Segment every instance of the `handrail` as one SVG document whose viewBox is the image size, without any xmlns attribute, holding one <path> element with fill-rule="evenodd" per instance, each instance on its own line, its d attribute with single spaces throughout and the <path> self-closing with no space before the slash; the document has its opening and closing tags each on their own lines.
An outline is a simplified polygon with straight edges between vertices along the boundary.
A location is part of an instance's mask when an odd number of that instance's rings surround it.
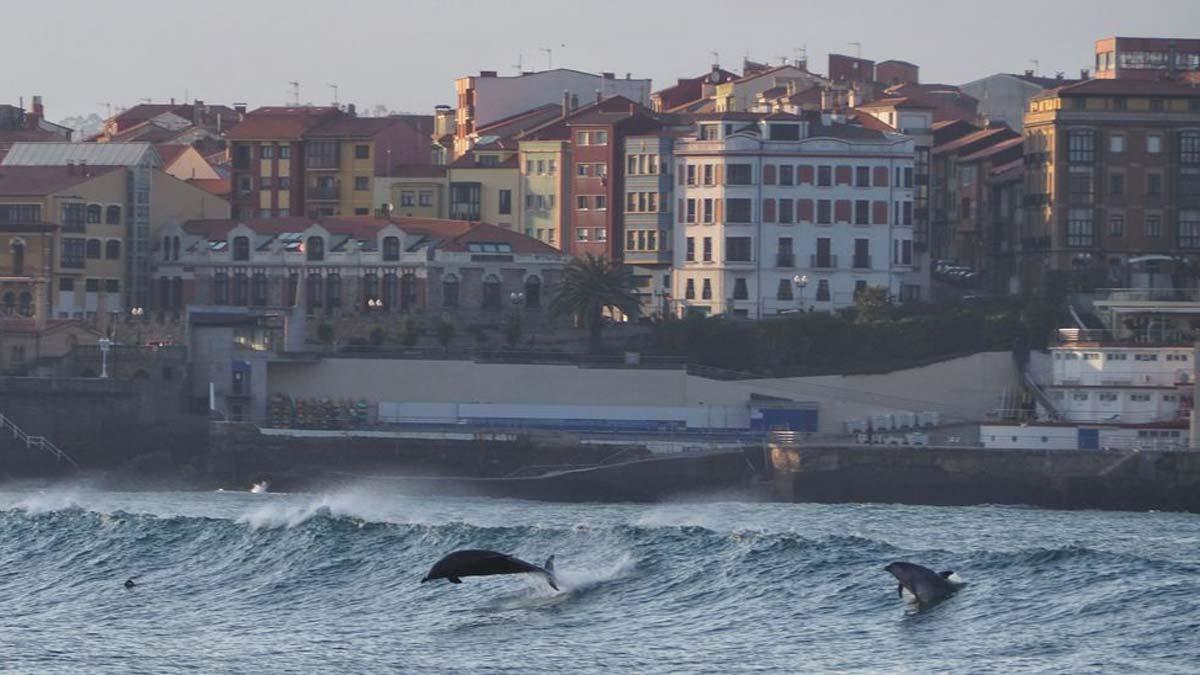
<svg viewBox="0 0 1200 675">
<path fill-rule="evenodd" d="M 78 464 L 66 453 L 44 436 L 30 436 L 12 420 L 0 412 L 0 429 L 6 429 L 11 431 L 14 438 L 25 444 L 27 449 L 37 449 L 47 451 L 54 455 L 57 461 L 65 461 L 78 470 Z"/>
</svg>

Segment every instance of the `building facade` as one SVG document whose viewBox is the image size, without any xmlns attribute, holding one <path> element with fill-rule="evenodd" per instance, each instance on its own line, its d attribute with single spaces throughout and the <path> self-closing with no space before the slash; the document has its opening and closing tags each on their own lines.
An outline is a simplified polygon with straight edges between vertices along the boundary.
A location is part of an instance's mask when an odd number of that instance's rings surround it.
<svg viewBox="0 0 1200 675">
<path fill-rule="evenodd" d="M 1195 269 L 1200 262 L 1200 89 L 1172 82 L 1117 79 L 1094 79 L 1051 90 L 1033 98 L 1025 119 L 1026 197 L 1027 216 L 1017 259 L 1022 288 L 1043 289 L 1049 274 L 1076 288 L 1139 286 L 1155 281 L 1178 287 L 1196 287 Z"/>
<path fill-rule="evenodd" d="M 831 115 L 720 113 L 698 116 L 695 132 L 675 141 L 675 215 L 673 301 L 676 313 L 726 314 L 756 318 L 801 310 L 832 310 L 853 305 L 856 295 L 871 286 L 884 287 L 890 297 L 905 302 L 919 293 L 902 282 L 913 266 L 913 203 L 914 147 L 912 138 L 848 125 Z"/>
<path fill-rule="evenodd" d="M 654 133 L 628 135 L 623 138 L 623 177 L 624 191 L 622 259 L 630 272 L 641 301 L 642 315 L 647 316 L 664 316 L 670 314 L 674 229 L 672 168 L 674 164 L 673 149 L 674 138 L 670 128 L 665 127 Z"/>
<path fill-rule="evenodd" d="M 1095 76 L 1102 79 L 1171 80 L 1194 83 L 1200 82 L 1200 39 L 1111 37 L 1097 40 L 1095 44 Z"/>
</svg>

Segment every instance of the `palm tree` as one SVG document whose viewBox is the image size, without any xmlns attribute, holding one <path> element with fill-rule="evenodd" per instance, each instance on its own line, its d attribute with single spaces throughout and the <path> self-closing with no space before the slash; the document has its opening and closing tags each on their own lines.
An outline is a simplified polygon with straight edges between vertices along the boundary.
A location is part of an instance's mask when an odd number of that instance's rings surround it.
<svg viewBox="0 0 1200 675">
<path fill-rule="evenodd" d="M 595 352 L 599 349 L 604 309 L 617 310 L 627 315 L 635 315 L 641 302 L 633 290 L 632 279 L 622 269 L 605 258 L 588 254 L 583 257 L 571 260 L 564 268 L 561 282 L 549 306 L 550 313 L 557 316 L 572 315 L 588 330 L 590 351 Z"/>
</svg>

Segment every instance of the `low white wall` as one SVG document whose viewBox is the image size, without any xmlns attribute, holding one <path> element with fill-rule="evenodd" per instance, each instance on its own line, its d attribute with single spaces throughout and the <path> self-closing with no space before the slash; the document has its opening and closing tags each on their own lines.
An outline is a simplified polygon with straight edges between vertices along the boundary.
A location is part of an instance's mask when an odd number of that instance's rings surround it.
<svg viewBox="0 0 1200 675">
<path fill-rule="evenodd" d="M 271 363 L 269 374 L 269 391 L 299 398 L 366 399 L 372 402 L 421 403 L 472 403 L 652 407 L 706 407 L 710 427 L 740 426 L 752 393 L 819 404 L 819 433 L 842 434 L 847 420 L 904 411 L 939 411 L 944 422 L 984 420 L 988 412 L 1000 406 L 1003 393 L 1019 390 L 1018 374 L 1009 352 L 989 352 L 888 374 L 720 381 L 691 376 L 680 370 L 595 369 L 561 365 L 479 364 L 467 361 L 430 361 L 333 358 L 314 363 Z"/>
</svg>

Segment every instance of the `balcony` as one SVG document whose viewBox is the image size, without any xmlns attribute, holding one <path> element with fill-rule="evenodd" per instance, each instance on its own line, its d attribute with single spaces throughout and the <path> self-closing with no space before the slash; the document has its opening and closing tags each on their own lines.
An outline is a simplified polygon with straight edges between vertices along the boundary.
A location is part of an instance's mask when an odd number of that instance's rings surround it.
<svg viewBox="0 0 1200 675">
<path fill-rule="evenodd" d="M 867 270 L 872 269 L 871 259 L 871 255 L 855 255 L 852 262 L 852 268 L 854 269 Z"/>
<path fill-rule="evenodd" d="M 310 187 L 305 198 L 311 201 L 315 200 L 324 201 L 338 201 L 340 192 L 340 185 L 325 185 Z"/>
<path fill-rule="evenodd" d="M 776 254 L 776 267 L 781 268 L 791 268 L 795 267 L 795 257 L 793 253 L 785 253 L 781 252 Z"/>
<path fill-rule="evenodd" d="M 1130 331 L 1114 331 L 1106 329 L 1087 329 L 1065 328 L 1056 330 L 1057 343 L 1061 345 L 1124 346 L 1191 346 L 1197 337 L 1196 332 L 1172 328 Z"/>
<path fill-rule="evenodd" d="M 825 255 L 817 254 L 810 255 L 810 267 L 814 269 L 836 269 L 838 266 L 838 259 L 836 255 L 829 254 Z"/>
</svg>

